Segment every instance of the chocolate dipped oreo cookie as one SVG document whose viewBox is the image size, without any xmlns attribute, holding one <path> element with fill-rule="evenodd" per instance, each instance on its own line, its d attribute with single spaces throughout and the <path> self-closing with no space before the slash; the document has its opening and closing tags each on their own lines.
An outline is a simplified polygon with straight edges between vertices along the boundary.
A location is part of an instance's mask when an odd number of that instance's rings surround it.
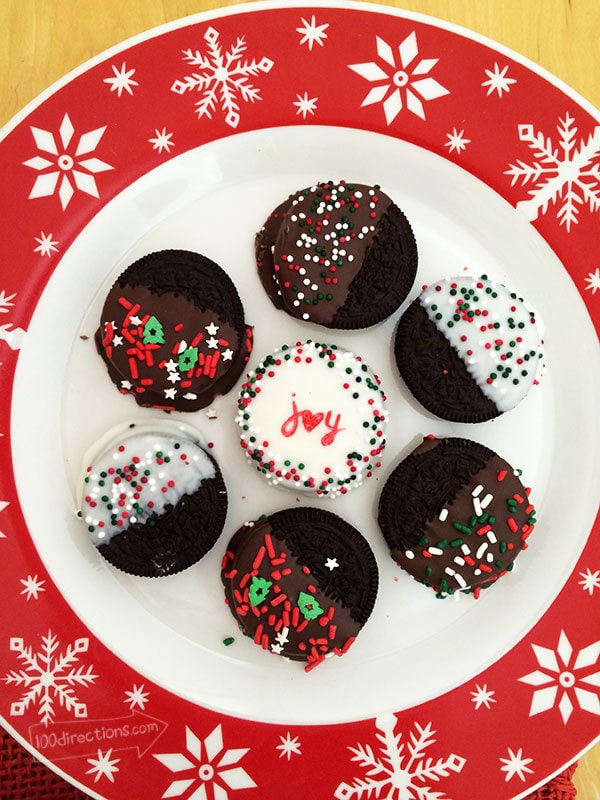
<svg viewBox="0 0 600 800">
<path fill-rule="evenodd" d="M 95 336 L 96 346 L 107 367 L 110 378 L 122 393 L 131 394 L 139 405 L 178 411 L 194 411 L 209 405 L 216 395 L 227 393 L 237 381 L 245 366 L 252 348 L 252 329 L 245 321 L 243 307 L 235 286 L 225 271 L 205 256 L 184 250 L 166 250 L 149 254 L 129 266 L 119 277 L 109 292 L 102 310 L 100 324 Z"/>
<path fill-rule="evenodd" d="M 335 497 L 359 486 L 381 466 L 380 458 L 386 444 L 387 411 L 385 394 L 378 378 L 360 356 L 338 347 L 309 340 L 277 348 L 248 373 L 239 396 L 236 420 L 240 429 L 240 443 L 250 462 L 271 485 L 278 485 L 295 491 Z"/>
<path fill-rule="evenodd" d="M 174 574 L 188 568 L 198 561 L 212 548 L 224 527 L 227 510 L 227 492 L 221 473 L 215 460 L 202 445 L 194 431 L 187 426 L 166 421 L 125 425 L 111 431 L 88 453 L 79 488 L 80 502 L 78 514 L 85 524 L 89 538 L 106 560 L 120 570 L 132 575 L 154 577 Z"/>
<path fill-rule="evenodd" d="M 306 662 L 305 670 L 309 671 L 333 655 L 341 656 L 349 649 L 372 612 L 378 590 L 378 570 L 373 552 L 360 532 L 337 515 L 316 508 L 296 507 L 277 512 L 245 525 L 236 532 L 229 543 L 222 564 L 222 574 L 226 603 L 242 631 L 264 650 L 293 660 Z"/>
<path fill-rule="evenodd" d="M 451 421 L 475 423 L 490 420 L 515 407 L 539 380 L 543 364 L 541 324 L 537 315 L 524 299 L 508 288 L 484 275 L 480 277 L 466 276 L 445 278 L 426 287 L 404 312 L 397 327 L 394 346 L 395 358 L 400 374 L 413 396 L 434 415 Z"/>
<path fill-rule="evenodd" d="M 326 181 L 296 192 L 274 210 L 255 238 L 255 252 L 260 279 L 273 304 L 297 319 L 314 322 L 328 328 L 345 329 L 363 329 L 382 321 L 395 312 L 409 293 L 415 278 L 418 259 L 416 242 L 410 224 L 403 213 L 380 187 L 341 181 Z"/>
<path fill-rule="evenodd" d="M 459 592 L 472 592 L 474 596 L 511 570 L 517 556 L 525 548 L 535 525 L 535 509 L 529 499 L 529 490 L 522 484 L 518 472 L 492 450 L 474 441 L 462 438 L 437 438 L 429 436 L 395 468 L 385 484 L 379 500 L 378 522 L 394 561 L 418 581 L 432 588 L 440 598 Z"/>
</svg>

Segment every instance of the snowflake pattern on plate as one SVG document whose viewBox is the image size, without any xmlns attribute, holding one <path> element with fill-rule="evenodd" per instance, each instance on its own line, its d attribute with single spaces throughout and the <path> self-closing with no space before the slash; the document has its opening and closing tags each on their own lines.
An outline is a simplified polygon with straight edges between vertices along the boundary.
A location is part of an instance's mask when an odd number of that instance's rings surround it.
<svg viewBox="0 0 600 800">
<path fill-rule="evenodd" d="M 40 253 L 41 256 L 51 257 L 53 253 L 58 252 L 57 246 L 60 242 L 58 240 L 54 240 L 52 234 L 46 234 L 42 231 L 39 237 L 34 237 L 37 245 L 34 249 L 34 252 Z"/>
<path fill-rule="evenodd" d="M 324 45 L 324 40 L 328 38 L 328 34 L 324 32 L 329 28 L 329 23 L 318 24 L 314 13 L 309 21 L 303 17 L 301 20 L 303 26 L 296 28 L 296 31 L 301 34 L 300 45 L 306 44 L 311 51 L 315 43 L 323 47 Z"/>
<path fill-rule="evenodd" d="M 501 69 L 496 61 L 493 70 L 486 69 L 487 80 L 483 81 L 481 85 L 487 88 L 487 95 L 490 96 L 493 92 L 497 92 L 499 98 L 503 97 L 503 92 L 510 93 L 511 85 L 517 83 L 516 79 L 512 78 L 507 75 L 508 69 L 508 64 Z"/>
<path fill-rule="evenodd" d="M 24 165 L 39 172 L 29 195 L 29 199 L 52 196 L 57 190 L 63 211 L 67 208 L 76 190 L 78 190 L 96 198 L 100 196 L 94 175 L 114 169 L 111 165 L 96 157 L 89 157 L 97 148 L 106 130 L 106 125 L 81 134 L 75 143 L 75 129 L 68 114 L 65 114 L 59 127 L 58 137 L 51 131 L 31 126 L 31 132 L 38 150 L 46 155 L 37 155 L 24 162 Z"/>
<path fill-rule="evenodd" d="M 402 732 L 395 733 L 398 720 L 393 713 L 376 717 L 375 723 L 377 730 L 376 737 L 380 744 L 378 756 L 370 744 L 348 747 L 353 754 L 351 760 L 358 763 L 366 772 L 365 778 L 354 778 L 352 783 L 339 783 L 334 796 L 338 800 L 358 800 L 369 797 L 380 797 L 384 790 L 388 791 L 386 797 L 390 800 L 420 800 L 424 798 L 443 800 L 444 794 L 431 792 L 431 783 L 455 773 L 461 772 L 467 760 L 455 754 L 435 760 L 427 755 L 427 751 L 435 742 L 435 733 L 430 723 L 423 727 L 416 721 L 407 741 L 402 742 Z"/>
<path fill-rule="evenodd" d="M 530 199 L 519 201 L 516 207 L 524 212 L 530 222 L 538 219 L 539 215 L 547 213 L 551 205 L 556 208 L 556 217 L 568 232 L 577 221 L 581 207 L 588 207 L 592 214 L 600 209 L 600 125 L 595 127 L 587 140 L 577 140 L 577 129 L 574 118 L 567 112 L 557 125 L 558 143 L 554 143 L 552 137 L 536 130 L 533 124 L 519 124 L 518 129 L 519 140 L 527 144 L 534 154 L 531 164 L 519 159 L 516 164 L 511 164 L 504 174 L 512 176 L 511 186 L 519 182 L 521 186 L 532 185 L 529 191 Z"/>
<path fill-rule="evenodd" d="M 538 664 L 541 668 L 519 678 L 521 682 L 537 687 L 533 694 L 529 715 L 532 716 L 553 709 L 558 698 L 558 706 L 564 725 L 568 722 L 574 709 L 572 695 L 576 700 L 581 710 L 600 716 L 600 699 L 597 692 L 586 687 L 600 687 L 600 671 L 589 672 L 595 666 L 600 656 L 600 640 L 578 651 L 573 661 L 574 650 L 565 632 L 561 631 L 556 650 L 534 644 L 532 645 Z"/>
<path fill-rule="evenodd" d="M 247 49 L 245 36 L 238 37 L 235 43 L 225 53 L 219 37 L 219 32 L 210 26 L 205 32 L 204 37 L 207 47 L 207 55 L 203 55 L 199 50 L 186 49 L 183 53 L 183 58 L 195 70 L 190 74 L 173 82 L 171 90 L 179 94 L 184 94 L 191 91 L 201 92 L 203 97 L 195 104 L 197 116 L 211 118 L 219 105 L 225 116 L 225 122 L 234 129 L 238 126 L 240 119 L 240 100 L 252 103 L 262 98 L 259 90 L 248 79 L 270 71 L 274 62 L 268 58 L 246 60 L 243 55 Z"/>
<path fill-rule="evenodd" d="M 235 790 L 256 787 L 255 783 L 242 766 L 235 766 L 248 752 L 250 748 L 224 749 L 222 727 L 220 723 L 202 740 L 186 725 L 186 754 L 181 752 L 153 754 L 155 758 L 172 772 L 181 776 L 170 784 L 162 797 L 179 797 L 184 796 L 189 800 L 206 797 L 206 787 L 211 786 L 215 800 L 228 800 L 229 796 L 227 789 Z M 194 790 L 188 795 L 188 790 Z"/>
<path fill-rule="evenodd" d="M 132 78 L 136 71 L 134 68 L 128 70 L 124 61 L 119 69 L 114 65 L 112 65 L 113 75 L 103 79 L 104 83 L 109 84 L 111 92 L 116 92 L 119 98 L 122 96 L 123 91 L 133 96 L 133 87 L 139 86 L 139 83 Z"/>
<path fill-rule="evenodd" d="M 96 757 L 86 759 L 91 766 L 85 773 L 94 775 L 94 782 L 97 782 L 100 778 L 104 776 L 114 783 L 114 774 L 120 770 L 116 765 L 120 762 L 120 758 L 111 758 L 112 754 L 112 748 L 104 753 L 99 748 Z"/>
<path fill-rule="evenodd" d="M 584 572 L 580 572 L 579 574 L 582 580 L 578 582 L 583 588 L 583 590 L 588 592 L 592 597 L 596 589 L 600 589 L 600 570 L 595 570 L 593 573 L 589 568 Z"/>
<path fill-rule="evenodd" d="M 381 102 L 384 110 L 386 121 L 388 126 L 393 122 L 404 107 L 421 119 L 425 119 L 424 101 L 430 101 L 449 94 L 449 90 L 428 74 L 437 63 L 437 58 L 420 59 L 416 34 L 413 30 L 399 45 L 397 58 L 392 46 L 381 37 L 376 36 L 376 49 L 379 62 L 352 63 L 348 67 L 369 82 L 376 84 L 362 101 L 362 107 Z"/>
<path fill-rule="evenodd" d="M 57 636 L 50 631 L 42 637 L 42 644 L 37 652 L 20 637 L 13 637 L 10 641 L 10 649 L 23 664 L 23 668 L 11 671 L 2 679 L 7 685 L 22 688 L 23 691 L 19 700 L 13 702 L 10 707 L 11 716 L 21 716 L 33 705 L 38 706 L 38 715 L 42 724 L 46 726 L 54 721 L 56 713 L 56 703 L 77 718 L 88 717 L 87 704 L 78 698 L 73 687 L 88 688 L 98 677 L 93 671 L 93 666 L 77 665 L 81 654 L 87 652 L 89 645 L 89 638 L 80 638 L 62 648 Z"/>
<path fill-rule="evenodd" d="M 533 759 L 524 757 L 522 747 L 515 752 L 509 746 L 508 751 L 508 758 L 499 758 L 503 765 L 499 768 L 506 773 L 505 780 L 506 782 L 510 781 L 513 777 L 518 776 L 522 781 L 526 781 L 526 773 L 534 774 L 534 770 L 529 767 Z"/>
</svg>

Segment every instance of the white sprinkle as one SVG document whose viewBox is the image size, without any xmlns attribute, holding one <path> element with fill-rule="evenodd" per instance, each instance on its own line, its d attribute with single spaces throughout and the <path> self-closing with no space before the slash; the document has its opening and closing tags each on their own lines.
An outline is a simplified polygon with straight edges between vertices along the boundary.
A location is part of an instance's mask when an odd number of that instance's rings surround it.
<svg viewBox="0 0 600 800">
<path fill-rule="evenodd" d="M 486 557 L 488 562 L 489 563 L 493 562 L 494 558 L 494 557 L 493 553 L 489 552 Z"/>
<path fill-rule="evenodd" d="M 481 517 L 482 515 L 482 509 L 481 504 L 478 497 L 474 497 L 473 500 L 473 506 L 474 512 L 476 517 Z"/>
<path fill-rule="evenodd" d="M 489 493 L 482 499 L 481 504 L 481 508 L 483 509 L 487 508 L 492 501 L 494 496 L 490 493 Z"/>
<path fill-rule="evenodd" d="M 480 560 L 483 556 L 488 547 L 488 543 L 487 542 L 483 542 L 476 552 L 476 558 Z"/>
<path fill-rule="evenodd" d="M 444 522 L 447 518 L 449 513 L 447 508 L 443 508 L 440 512 L 438 517 L 439 521 Z"/>
<path fill-rule="evenodd" d="M 497 538 L 494 533 L 493 530 L 491 530 L 486 533 L 487 537 L 490 542 L 490 543 L 494 544 L 497 542 Z"/>
<path fill-rule="evenodd" d="M 410 560 L 414 559 L 415 556 L 413 551 L 407 550 L 404 554 L 406 558 Z"/>
<path fill-rule="evenodd" d="M 429 547 L 428 550 L 432 555 L 441 555 L 443 554 L 443 550 L 439 548 L 435 547 Z"/>
<path fill-rule="evenodd" d="M 463 558 L 457 556 L 452 560 L 459 566 L 464 566 L 465 562 Z"/>
<path fill-rule="evenodd" d="M 484 488 L 482 484 L 479 484 L 473 489 L 472 494 L 473 497 L 478 497 L 481 492 L 482 492 Z"/>
</svg>

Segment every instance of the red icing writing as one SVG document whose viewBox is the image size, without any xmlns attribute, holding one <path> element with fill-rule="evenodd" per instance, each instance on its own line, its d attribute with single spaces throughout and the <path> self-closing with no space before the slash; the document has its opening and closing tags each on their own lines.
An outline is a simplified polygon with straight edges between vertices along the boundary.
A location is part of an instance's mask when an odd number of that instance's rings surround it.
<svg viewBox="0 0 600 800">
<path fill-rule="evenodd" d="M 322 423 L 329 429 L 321 437 L 321 445 L 326 446 L 331 445 L 334 441 L 336 435 L 345 429 L 340 427 L 340 414 L 338 413 L 333 421 L 333 412 L 330 410 L 326 412 L 318 412 L 314 413 L 309 410 L 298 410 L 295 400 L 292 400 L 292 413 L 284 422 L 281 427 L 281 434 L 288 438 L 296 434 L 300 421 L 307 432 L 311 432 Z"/>
</svg>

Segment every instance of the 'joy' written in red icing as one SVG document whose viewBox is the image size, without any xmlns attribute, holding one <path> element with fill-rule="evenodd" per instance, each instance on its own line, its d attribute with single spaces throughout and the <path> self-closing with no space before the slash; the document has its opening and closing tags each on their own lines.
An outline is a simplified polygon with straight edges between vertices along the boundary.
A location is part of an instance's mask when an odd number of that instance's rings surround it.
<svg viewBox="0 0 600 800">
<path fill-rule="evenodd" d="M 297 432 L 300 421 L 306 431 L 310 432 L 316 428 L 322 423 L 327 427 L 328 431 L 322 435 L 320 441 L 323 446 L 331 445 L 334 441 L 336 435 L 346 429 L 340 427 L 340 413 L 336 414 L 335 421 L 332 422 L 333 415 L 332 411 L 314 413 L 309 410 L 298 410 L 295 400 L 292 400 L 292 413 L 284 422 L 281 427 L 281 433 L 286 437 L 291 437 Z"/>
</svg>

